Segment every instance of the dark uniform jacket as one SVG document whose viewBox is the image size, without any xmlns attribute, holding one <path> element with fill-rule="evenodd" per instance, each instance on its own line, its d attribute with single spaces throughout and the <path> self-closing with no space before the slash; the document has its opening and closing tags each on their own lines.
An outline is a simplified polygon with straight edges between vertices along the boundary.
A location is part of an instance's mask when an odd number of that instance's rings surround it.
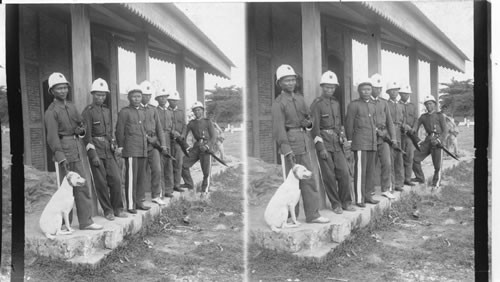
<svg viewBox="0 0 500 282">
<path fill-rule="evenodd" d="M 80 136 L 75 136 L 75 129 L 79 126 L 82 121 L 82 117 L 78 112 L 74 104 L 68 101 L 62 102 L 56 99 L 55 99 L 49 106 L 45 113 L 44 119 L 45 123 L 47 142 L 54 155 L 53 156 L 53 160 L 59 163 L 65 160 L 69 162 L 74 162 L 80 160 L 78 148 L 76 143 L 81 141 L 75 139 L 83 138 L 84 134 Z"/>
<path fill-rule="evenodd" d="M 399 103 L 403 105 L 403 124 L 405 124 L 409 126 L 409 127 L 413 129 L 416 125 L 419 115 L 417 106 L 409 101 L 405 103 L 400 100 Z"/>
<path fill-rule="evenodd" d="M 404 119 L 404 117 L 403 112 L 404 108 L 403 104 L 402 104 L 397 101 L 396 101 L 389 99 L 387 102 L 388 108 L 389 106 L 390 113 L 394 126 L 395 133 L 397 141 L 401 143 L 401 127 L 403 123 Z"/>
<path fill-rule="evenodd" d="M 372 151 L 377 151 L 377 138 L 375 129 L 376 129 L 373 116 L 375 115 L 375 104 L 367 100 L 359 99 L 352 101 L 348 106 L 345 125 L 345 131 L 347 139 L 352 141 L 351 149 L 355 151 L 361 150 Z"/>
<path fill-rule="evenodd" d="M 168 110 L 167 107 L 162 107 L 158 106 L 156 110 L 157 110 L 158 115 L 162 128 L 164 135 L 165 140 L 170 140 L 170 134 L 173 128 L 173 118 L 172 116 L 173 112 Z M 170 147 L 170 142 L 165 143 L 167 147 Z"/>
<path fill-rule="evenodd" d="M 314 100 L 311 106 L 311 113 L 313 120 L 313 126 L 311 131 L 312 137 L 314 140 L 316 148 L 319 151 L 326 150 L 331 152 L 336 151 L 341 151 L 342 149 L 340 143 L 339 134 L 342 130 L 341 125 L 341 118 L 340 105 L 336 98 L 323 95 Z M 319 136 L 323 142 L 316 142 Z"/>
<path fill-rule="evenodd" d="M 161 146 L 167 146 L 166 144 L 165 137 L 157 110 L 155 106 L 149 104 L 145 106 L 145 112 L 146 116 L 145 121 L 143 124 L 145 129 L 146 134 L 151 137 L 158 140 Z M 148 150 L 152 150 L 153 148 L 151 144 L 148 144 Z"/>
<path fill-rule="evenodd" d="M 111 121 L 110 111 L 105 104 L 99 106 L 94 103 L 87 106 L 82 113 L 83 118 L 86 126 L 86 134 L 83 140 L 88 149 L 94 148 L 95 152 L 89 151 L 89 157 L 92 159 L 96 153 L 99 158 L 106 159 L 113 158 L 114 154 L 111 150 L 111 145 L 114 140 Z"/>
<path fill-rule="evenodd" d="M 305 103 L 303 95 L 296 92 L 292 98 L 292 94 L 282 91 L 280 95 L 275 100 L 272 106 L 273 128 L 273 138 L 277 143 L 281 154 L 286 155 L 292 152 L 297 155 L 307 152 L 307 135 L 302 132 L 304 130 L 301 126 L 301 121 L 310 115 Z"/>
<path fill-rule="evenodd" d="M 207 145 L 212 149 L 215 143 L 216 139 L 216 135 L 214 127 L 210 119 L 206 118 L 199 119 L 195 119 L 190 121 L 187 125 L 186 132 L 184 138 L 187 138 L 187 134 L 191 131 L 194 139 L 197 140 L 193 146 L 201 145 L 201 141 L 202 143 Z"/>
<path fill-rule="evenodd" d="M 184 110 L 180 109 L 177 105 L 173 110 L 170 106 L 166 109 L 173 114 L 170 116 L 172 116 L 173 130 L 177 131 L 181 136 L 184 136 L 186 132 L 186 123 L 185 119 L 186 119 Z"/>
<path fill-rule="evenodd" d="M 121 109 L 118 115 L 118 119 L 116 127 L 116 140 L 119 147 L 123 148 L 122 155 L 124 158 L 131 157 L 147 157 L 147 148 L 146 131 L 144 125 L 146 118 L 146 109 L 141 106 L 135 107 L 130 105 Z"/>
<path fill-rule="evenodd" d="M 425 113 L 421 115 L 418 121 L 417 126 L 415 129 L 416 131 L 421 124 L 423 124 L 424 128 L 428 135 L 425 140 L 431 139 L 431 134 L 435 131 L 436 135 L 444 145 L 445 143 L 446 137 L 448 129 L 444 115 L 440 112 L 435 112 L 431 113 Z"/>
<path fill-rule="evenodd" d="M 396 135 L 394 127 L 387 100 L 381 98 L 375 99 L 371 96 L 370 102 L 375 104 L 375 114 L 374 118 L 375 126 L 384 134 L 388 135 L 392 140 L 396 140 Z M 377 137 L 377 143 L 380 144 L 384 142 L 381 137 Z"/>
</svg>

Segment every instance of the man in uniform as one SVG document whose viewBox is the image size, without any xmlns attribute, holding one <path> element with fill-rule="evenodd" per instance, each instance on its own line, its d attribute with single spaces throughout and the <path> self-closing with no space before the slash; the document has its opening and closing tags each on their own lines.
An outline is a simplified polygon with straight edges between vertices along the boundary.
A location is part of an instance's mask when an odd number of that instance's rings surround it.
<svg viewBox="0 0 500 282">
<path fill-rule="evenodd" d="M 404 116 L 403 115 L 404 106 L 397 101 L 398 91 L 401 88 L 397 82 L 389 82 L 387 86 L 386 92 L 389 96 L 388 104 L 390 112 L 391 117 L 393 121 L 395 131 L 395 135 L 397 140 L 397 144 L 401 149 L 401 134 Z M 395 191 L 403 191 L 404 179 L 404 174 L 403 157 L 402 153 L 394 149 L 391 149 L 391 181 Z"/>
<path fill-rule="evenodd" d="M 171 181 L 167 183 L 166 190 L 171 191 L 184 192 L 180 184 L 182 176 L 182 167 L 184 155 L 178 142 L 185 142 L 183 138 L 184 138 L 186 131 L 186 120 L 184 109 L 179 108 L 178 104 L 180 100 L 180 94 L 176 91 L 172 91 L 168 97 L 167 95 L 168 105 L 167 111 L 172 119 L 172 126 L 169 132 L 169 136 L 166 135 L 167 143 L 170 143 L 170 147 L 171 153 L 175 160 L 170 160 L 167 164 L 166 169 L 168 176 L 171 180 Z"/>
<path fill-rule="evenodd" d="M 52 151 L 56 167 L 58 186 L 69 171 L 74 171 L 84 177 L 83 157 L 87 157 L 83 154 L 85 152 L 83 144 L 81 140 L 85 135 L 85 126 L 81 117 L 74 104 L 66 100 L 69 90 L 70 84 L 62 73 L 52 73 L 49 77 L 48 81 L 49 87 L 49 92 L 54 96 L 54 100 L 49 106 L 45 113 L 44 121 L 48 145 Z M 74 187 L 73 190 L 77 211 L 77 215 L 80 229 L 91 230 L 99 230 L 103 228 L 101 225 L 94 223 L 91 217 L 92 207 L 89 186 L 85 185 L 80 187 Z M 70 222 L 72 218 L 72 213 L 70 213 Z M 87 179 L 88 184 L 91 179 Z"/>
<path fill-rule="evenodd" d="M 444 144 L 447 136 L 447 127 L 445 119 L 442 113 L 436 110 L 437 106 L 436 99 L 432 96 L 427 96 L 424 101 L 427 112 L 421 115 L 414 129 L 414 132 L 418 132 L 420 125 L 423 125 L 426 132 L 427 136 L 420 146 L 421 150 L 415 152 L 413 164 L 413 171 L 415 174 L 415 181 L 422 183 L 425 183 L 425 177 L 421 167 L 421 163 L 429 154 L 431 155 L 434 168 L 434 175 L 432 181 L 432 187 L 437 189 L 440 185 L 441 173 L 442 149 L 438 148 L 439 143 Z"/>
<path fill-rule="evenodd" d="M 148 153 L 148 147 L 144 125 L 146 118 L 146 109 L 141 105 L 142 95 L 142 91 L 140 85 L 133 85 L 128 91 L 129 106 L 122 108 L 119 113 L 116 128 L 116 138 L 118 146 L 118 152 L 125 160 L 125 182 L 126 204 L 128 212 L 135 214 L 137 213 L 136 209 L 147 210 L 151 208 L 144 205 L 142 200 L 145 194 L 143 184 L 145 175 L 145 170 Z"/>
<path fill-rule="evenodd" d="M 86 134 L 83 140 L 86 146 L 99 202 L 104 212 L 104 217 L 109 220 L 114 220 L 114 216 L 121 217 L 128 217 L 123 211 L 123 204 L 121 192 L 121 187 L 120 172 L 114 155 L 115 147 L 112 129 L 110 111 L 104 103 L 106 96 L 109 92 L 108 84 L 103 79 L 99 78 L 93 82 L 91 89 L 91 93 L 93 97 L 93 103 L 87 106 L 82 114 L 86 127 Z"/>
<path fill-rule="evenodd" d="M 277 97 L 272 105 L 273 129 L 273 139 L 277 142 L 279 151 L 282 156 L 283 176 L 286 177 L 290 169 L 296 164 L 300 164 L 312 171 L 312 166 L 310 154 L 308 146 L 309 142 L 306 130 L 311 130 L 313 125 L 302 94 L 295 93 L 296 81 L 297 76 L 292 67 L 288 65 L 282 65 L 276 70 L 277 79 L 276 83 L 282 88 L 281 94 Z M 304 208 L 307 223 L 328 223 L 329 219 L 321 216 L 319 212 L 320 198 L 313 178 L 300 181 L 300 187 Z M 299 213 L 299 205 L 297 205 L 295 211 L 297 218 Z"/>
<path fill-rule="evenodd" d="M 187 126 L 184 136 L 185 140 L 190 131 L 191 132 L 195 141 L 189 153 L 189 155 L 184 157 L 182 168 L 182 176 L 187 187 L 191 189 L 195 186 L 190 173 L 190 169 L 199 159 L 203 175 L 203 180 L 201 188 L 201 195 L 205 196 L 208 192 L 210 181 L 211 159 L 209 152 L 214 146 L 216 135 L 214 127 L 210 119 L 204 117 L 204 108 L 202 102 L 196 101 L 191 108 L 195 116 L 195 119 L 190 121 Z"/>
<path fill-rule="evenodd" d="M 313 119 L 312 135 L 315 145 L 321 170 L 321 176 L 325 187 L 325 191 L 335 213 L 340 214 L 344 211 L 355 211 L 355 209 L 351 204 L 351 183 L 348 165 L 344 154 L 343 133 L 341 122 L 341 115 L 339 102 L 334 96 L 335 91 L 339 84 L 336 74 L 331 71 L 327 71 L 322 75 L 320 83 L 322 90 L 322 95 L 314 100 L 311 106 L 311 112 Z"/>
<path fill-rule="evenodd" d="M 161 88 L 160 92 L 155 98 L 158 103 L 157 111 L 164 134 L 166 142 L 167 152 L 170 153 L 171 151 L 171 146 L 170 137 L 172 133 L 173 124 L 172 115 L 173 112 L 168 110 L 167 105 L 167 100 L 170 94 L 168 92 L 165 88 Z M 169 170 L 172 166 L 172 159 L 162 155 L 160 156 L 161 160 L 161 186 L 164 192 L 164 196 L 169 198 L 173 197 L 173 175 Z"/>
<path fill-rule="evenodd" d="M 375 165 L 375 158 L 377 150 L 377 139 L 376 126 L 374 118 L 376 104 L 371 102 L 372 84 L 371 79 L 367 78 L 358 83 L 358 91 L 360 98 L 351 102 L 348 106 L 345 125 L 347 142 L 351 144 L 351 149 L 354 154 L 354 190 L 356 206 L 365 207 L 365 203 L 377 204 L 379 201 L 372 198 L 371 192 L 374 188 L 373 169 Z"/>
<path fill-rule="evenodd" d="M 154 91 L 152 84 L 148 81 L 143 81 L 140 86 L 142 90 L 142 105 L 145 110 L 145 121 L 143 125 L 145 129 L 146 136 L 148 143 L 148 161 L 146 165 L 146 172 L 148 176 L 150 176 L 151 181 L 148 183 L 148 177 L 144 178 L 145 181 L 143 183 L 144 187 L 151 187 L 151 193 L 152 201 L 160 205 L 164 205 L 165 204 L 161 198 L 162 194 L 161 179 L 161 169 L 160 152 L 151 144 L 160 142 L 159 143 L 162 149 L 168 151 L 168 149 L 162 127 L 156 107 L 150 104 L 149 103 L 153 95 Z M 141 200 L 145 200 L 145 196 L 141 196 Z"/>
<path fill-rule="evenodd" d="M 375 114 L 373 117 L 377 133 L 377 156 L 380 161 L 381 169 L 381 175 L 380 173 L 382 195 L 390 199 L 395 199 L 391 192 L 392 187 L 391 182 L 391 149 L 388 143 L 383 141 L 382 136 L 387 136 L 391 138 L 393 144 L 397 145 L 394 127 L 387 102 L 385 99 L 379 97 L 382 89 L 382 78 L 380 74 L 375 74 L 371 77 L 372 83 L 372 93 L 370 99 L 371 103 L 375 104 Z M 369 191 L 374 195 L 374 190 Z"/>
<path fill-rule="evenodd" d="M 418 108 L 414 103 L 410 102 L 409 97 L 412 92 L 410 85 L 404 85 L 399 91 L 400 98 L 399 103 L 403 105 L 403 118 L 401 142 L 401 146 L 402 150 L 406 153 L 403 157 L 404 169 L 404 185 L 414 186 L 416 183 L 411 182 L 412 168 L 413 164 L 414 154 L 415 148 L 410 138 L 407 134 L 408 131 L 411 135 L 416 133 L 412 130 L 416 125 L 418 118 Z"/>
</svg>

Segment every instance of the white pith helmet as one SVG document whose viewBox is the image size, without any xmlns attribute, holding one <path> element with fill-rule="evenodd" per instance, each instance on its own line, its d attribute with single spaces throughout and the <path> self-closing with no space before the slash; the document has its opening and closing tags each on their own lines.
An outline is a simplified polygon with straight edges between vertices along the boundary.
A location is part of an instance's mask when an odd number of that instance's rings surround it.
<svg viewBox="0 0 500 282">
<path fill-rule="evenodd" d="M 339 86 L 338 78 L 337 77 L 335 73 L 331 71 L 326 71 L 322 76 L 320 81 L 320 85 L 327 84 L 333 84 Z"/>
<path fill-rule="evenodd" d="M 66 85 L 70 86 L 70 84 L 62 73 L 55 72 L 51 74 L 48 79 L 48 90 L 50 91 L 51 88 L 58 84 L 68 84 Z"/>
<path fill-rule="evenodd" d="M 159 92 L 155 97 L 155 99 L 159 98 L 160 97 L 166 96 L 167 97 L 170 95 L 166 88 L 164 88 L 162 87 Z"/>
<path fill-rule="evenodd" d="M 180 100 L 180 93 L 179 95 L 178 91 L 175 91 L 175 90 L 171 92 L 168 98 L 168 100 L 178 100 L 176 101 Z"/>
<path fill-rule="evenodd" d="M 368 85 L 372 86 L 372 82 L 370 78 L 367 77 L 362 79 L 357 83 L 357 86 L 358 88 L 363 85 Z"/>
<path fill-rule="evenodd" d="M 398 82 L 394 81 L 392 81 L 387 84 L 386 93 L 390 90 L 397 89 L 399 90 L 401 88 Z"/>
<path fill-rule="evenodd" d="M 281 78 L 288 76 L 293 76 L 297 77 L 297 75 L 294 70 L 290 65 L 283 64 L 277 68 L 276 74 L 277 78 L 276 83 L 278 83 Z"/>
<path fill-rule="evenodd" d="M 377 74 L 372 75 L 370 79 L 371 79 L 372 88 L 373 87 L 383 87 L 382 76 L 380 74 L 376 73 Z"/>
<path fill-rule="evenodd" d="M 194 109 L 199 108 L 205 109 L 204 108 L 204 107 L 202 103 L 198 101 L 197 101 L 192 105 L 191 110 L 194 111 Z"/>
<path fill-rule="evenodd" d="M 90 93 L 98 91 L 101 92 L 105 92 L 109 93 L 110 91 L 107 83 L 104 79 L 100 78 L 97 78 L 92 84 Z"/>
<path fill-rule="evenodd" d="M 424 102 L 424 106 L 427 102 L 431 102 L 431 101 L 435 103 L 436 104 L 437 104 L 436 101 L 435 97 L 430 95 L 429 95 L 425 97 Z"/>
<path fill-rule="evenodd" d="M 141 85 L 135 84 L 131 85 L 130 85 L 127 90 L 127 94 L 130 94 L 132 92 L 140 92 L 142 95 L 142 90 L 140 86 Z"/>
<path fill-rule="evenodd" d="M 409 85 L 404 85 L 399 91 L 399 93 L 406 93 L 410 94 L 412 93 L 411 86 Z"/>
<path fill-rule="evenodd" d="M 143 94 L 152 95 L 154 95 L 154 88 L 152 84 L 149 81 L 145 80 L 140 85 L 141 89 Z"/>
</svg>

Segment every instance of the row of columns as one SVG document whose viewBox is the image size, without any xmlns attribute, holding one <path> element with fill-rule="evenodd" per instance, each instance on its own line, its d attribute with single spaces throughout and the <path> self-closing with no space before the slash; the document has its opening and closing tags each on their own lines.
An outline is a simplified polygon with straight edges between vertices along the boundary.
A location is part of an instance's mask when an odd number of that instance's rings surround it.
<svg viewBox="0 0 500 282">
<path fill-rule="evenodd" d="M 302 63 L 303 85 L 304 98 L 307 104 L 311 104 L 314 99 L 320 94 L 319 84 L 322 67 L 322 56 L 323 52 L 321 42 L 321 15 L 319 3 L 310 2 L 301 4 L 302 34 Z M 368 28 L 369 39 L 368 44 L 368 70 L 369 76 L 382 72 L 382 65 L 381 28 L 379 24 Z M 409 50 L 409 81 L 412 89 L 411 100 L 418 105 L 419 99 L 419 68 L 418 49 L 414 47 Z M 438 65 L 436 61 L 430 61 L 431 94 L 438 100 Z M 346 54 L 346 63 L 352 63 L 352 52 L 348 51 Z M 318 188 L 323 189 L 318 177 L 314 177 Z M 314 163 L 316 160 L 316 154 L 311 154 Z M 322 206 L 325 207 L 325 200 L 322 196 Z M 311 145 L 311 152 L 315 148 Z M 314 175 L 319 175 L 319 173 L 314 173 Z"/>
<path fill-rule="evenodd" d="M 72 70 L 74 98 L 74 102 L 80 112 L 84 110 L 82 109 L 91 102 L 90 89 L 91 85 L 88 81 L 92 81 L 92 65 L 91 42 L 91 33 L 89 11 L 87 6 L 80 4 L 70 5 L 71 15 L 71 23 L 72 29 L 71 33 L 72 43 Z M 146 32 L 136 33 L 135 40 L 136 66 L 136 78 L 138 82 L 150 79 L 149 54 L 148 44 L 150 39 Z M 184 104 L 184 108 L 187 109 L 191 106 L 187 105 L 186 92 L 186 73 L 185 69 L 186 63 L 185 55 L 179 54 L 175 63 L 176 65 L 176 83 L 178 91 Z M 204 72 L 202 68 L 196 69 L 197 100 L 204 103 Z M 117 65 L 110 67 L 117 68 Z"/>
</svg>

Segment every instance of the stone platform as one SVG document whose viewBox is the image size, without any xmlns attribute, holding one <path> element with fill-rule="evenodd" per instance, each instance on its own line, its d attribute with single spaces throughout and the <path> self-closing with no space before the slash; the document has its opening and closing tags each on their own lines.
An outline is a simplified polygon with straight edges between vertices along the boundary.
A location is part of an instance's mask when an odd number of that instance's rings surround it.
<svg viewBox="0 0 500 282">
<path fill-rule="evenodd" d="M 375 188 L 376 194 L 373 198 L 380 201 L 377 205 L 367 204 L 365 208 L 356 207 L 356 211 L 350 212 L 345 211 L 341 214 L 336 214 L 330 209 L 319 210 L 321 215 L 330 219 L 330 223 L 326 224 L 306 224 L 301 202 L 300 205 L 301 211 L 297 220 L 302 224 L 298 227 L 284 229 L 278 233 L 272 231 L 264 220 L 264 212 L 269 199 L 267 199 L 260 204 L 249 208 L 249 242 L 268 249 L 291 253 L 299 257 L 320 260 L 326 257 L 328 253 L 342 242 L 351 234 L 352 230 L 368 225 L 371 219 L 375 216 L 382 213 L 385 209 L 389 208 L 394 201 L 398 201 L 402 195 L 410 193 L 412 191 L 420 195 L 431 194 L 431 189 L 424 184 L 418 184 L 412 187 L 406 185 L 403 192 L 393 192 L 395 199 L 391 200 L 380 195 L 380 187 Z M 428 178 L 433 176 L 433 168 L 429 157 L 423 163 L 423 169 L 425 174 Z M 447 160 L 442 164 L 443 170 L 459 163 L 454 160 Z M 470 160 L 469 156 L 462 160 Z"/>
<path fill-rule="evenodd" d="M 76 214 L 74 210 L 72 228 L 76 230 L 71 235 L 59 235 L 53 240 L 48 240 L 39 228 L 39 219 L 41 211 L 35 212 L 31 214 L 26 214 L 25 221 L 25 250 L 26 254 L 33 254 L 58 259 L 62 259 L 77 264 L 83 264 L 94 267 L 114 249 L 125 243 L 124 238 L 128 235 L 134 234 L 140 231 L 144 225 L 151 221 L 160 214 L 161 208 L 164 209 L 172 202 L 182 197 L 189 200 L 199 199 L 199 195 L 192 190 L 189 190 L 183 193 L 174 192 L 174 199 L 165 198 L 166 205 L 160 207 L 159 205 L 151 202 L 150 192 L 146 194 L 146 205 L 152 208 L 147 211 L 137 210 L 138 214 L 131 214 L 127 213 L 128 218 L 117 218 L 113 221 L 109 221 L 101 216 L 97 216 L 93 217 L 94 222 L 104 226 L 102 230 L 95 231 L 85 230 L 79 230 Z M 197 164 L 192 168 L 192 176 L 196 185 L 200 185 L 202 180 L 202 175 L 201 170 Z M 222 172 L 227 168 L 219 164 L 212 167 L 212 176 L 216 176 Z M 227 163 L 231 166 L 237 166 L 241 163 L 238 160 Z"/>
</svg>

